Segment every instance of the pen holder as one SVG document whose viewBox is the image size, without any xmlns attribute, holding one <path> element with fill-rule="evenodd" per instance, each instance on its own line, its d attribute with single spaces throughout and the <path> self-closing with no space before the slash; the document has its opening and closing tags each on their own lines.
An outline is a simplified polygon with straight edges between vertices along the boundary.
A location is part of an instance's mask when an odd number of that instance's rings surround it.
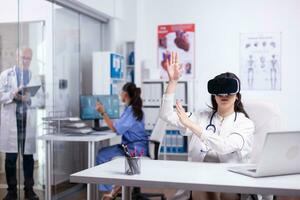
<svg viewBox="0 0 300 200">
<path fill-rule="evenodd" d="M 131 175 L 140 174 L 141 172 L 141 158 L 139 157 L 125 157 L 125 172 L 127 175 Z"/>
</svg>

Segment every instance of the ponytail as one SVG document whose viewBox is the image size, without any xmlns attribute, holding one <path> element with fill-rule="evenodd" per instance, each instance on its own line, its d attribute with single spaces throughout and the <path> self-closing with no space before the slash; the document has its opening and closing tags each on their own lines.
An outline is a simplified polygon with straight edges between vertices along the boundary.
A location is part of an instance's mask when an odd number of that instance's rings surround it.
<svg viewBox="0 0 300 200">
<path fill-rule="evenodd" d="M 144 114 L 142 110 L 142 104 L 141 93 L 141 89 L 137 87 L 136 86 L 134 83 L 126 83 L 123 87 L 123 91 L 127 92 L 128 96 L 129 94 L 130 100 L 129 105 L 131 105 L 132 106 L 133 114 L 139 122 L 140 121 L 143 119 L 144 115 Z"/>
</svg>

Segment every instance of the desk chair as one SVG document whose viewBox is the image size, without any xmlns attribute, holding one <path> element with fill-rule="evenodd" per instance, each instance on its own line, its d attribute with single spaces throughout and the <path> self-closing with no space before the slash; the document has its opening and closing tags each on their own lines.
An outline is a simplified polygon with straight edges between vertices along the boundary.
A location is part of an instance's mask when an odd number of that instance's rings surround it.
<svg viewBox="0 0 300 200">
<path fill-rule="evenodd" d="M 154 160 L 158 160 L 160 149 L 165 133 L 166 127 L 166 122 L 160 119 L 158 119 L 152 132 L 148 141 L 149 143 L 148 147 L 149 157 L 146 157 Z M 158 198 L 158 197 L 162 200 L 166 200 L 165 194 L 161 193 L 142 193 L 140 188 L 138 187 L 134 187 L 132 191 L 132 199 L 135 200 L 148 200 L 152 198 Z M 135 143 L 144 141 L 146 140 L 138 140 L 134 141 L 129 143 Z"/>
<path fill-rule="evenodd" d="M 269 132 L 275 131 L 279 131 L 281 128 L 281 123 L 282 121 L 280 113 L 278 106 L 277 106 L 270 102 L 262 101 L 250 101 L 244 103 L 244 107 L 250 118 L 254 123 L 255 127 L 254 139 L 254 143 L 252 152 L 251 157 L 251 163 L 256 163 L 259 161 L 261 152 L 262 150 L 266 135 Z"/>
<path fill-rule="evenodd" d="M 253 144 L 253 147 L 251 155 L 251 163 L 256 163 L 259 161 L 263 146 L 266 135 L 267 132 L 276 131 L 280 130 L 281 126 L 280 127 L 281 121 L 279 108 L 270 102 L 262 101 L 245 101 L 244 104 L 245 109 L 248 114 L 250 119 L 254 122 L 255 128 Z M 241 200 L 256 200 L 260 199 L 265 200 L 271 200 L 277 198 L 272 195 L 249 194 L 241 194 Z"/>
<path fill-rule="evenodd" d="M 254 122 L 255 128 L 253 144 L 253 149 L 251 155 L 251 163 L 256 163 L 259 161 L 263 146 L 265 139 L 267 133 L 273 131 L 277 131 L 281 129 L 281 117 L 280 112 L 278 107 L 270 102 L 262 101 L 246 101 L 244 104 L 245 109 L 249 116 L 252 121 Z M 250 199 L 254 200 L 259 199 L 257 196 L 261 196 L 263 200 L 267 200 L 276 199 L 273 195 L 250 195 Z M 245 195 L 248 196 L 241 199 L 249 199 L 249 195 Z"/>
</svg>

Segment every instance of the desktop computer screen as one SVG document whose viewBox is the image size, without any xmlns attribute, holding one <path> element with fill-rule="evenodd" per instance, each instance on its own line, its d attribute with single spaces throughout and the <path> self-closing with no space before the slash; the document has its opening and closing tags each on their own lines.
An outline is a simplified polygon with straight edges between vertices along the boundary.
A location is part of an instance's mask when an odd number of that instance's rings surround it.
<svg viewBox="0 0 300 200">
<path fill-rule="evenodd" d="M 115 119 L 119 118 L 119 99 L 118 95 L 95 95 L 83 96 L 84 95 L 80 96 L 80 118 L 83 120 L 94 120 L 95 124 L 94 126 L 95 131 L 99 126 L 99 119 L 103 119 L 103 117 L 97 112 L 96 107 L 96 103 L 97 101 L 101 102 L 104 106 L 107 114 L 111 119 Z"/>
</svg>

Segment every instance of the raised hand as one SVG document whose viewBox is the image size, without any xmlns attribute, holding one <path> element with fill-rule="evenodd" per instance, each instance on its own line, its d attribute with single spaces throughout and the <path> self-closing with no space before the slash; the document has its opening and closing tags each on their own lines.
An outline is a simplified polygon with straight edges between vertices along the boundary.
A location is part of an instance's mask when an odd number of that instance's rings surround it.
<svg viewBox="0 0 300 200">
<path fill-rule="evenodd" d="M 178 54 L 177 52 L 171 52 L 171 58 L 167 60 L 167 72 L 169 79 L 169 81 L 178 81 L 182 74 L 182 68 L 179 63 L 179 59 Z"/>
</svg>

